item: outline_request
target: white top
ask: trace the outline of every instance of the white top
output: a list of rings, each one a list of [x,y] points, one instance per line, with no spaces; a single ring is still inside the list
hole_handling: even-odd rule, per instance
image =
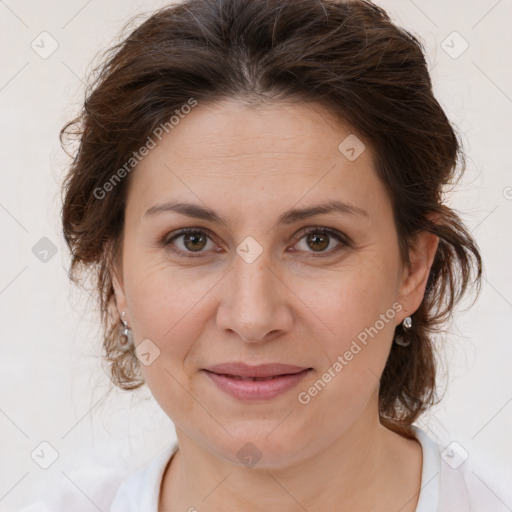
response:
[[[421,490],[416,512],[510,512],[512,508],[512,498],[508,484],[506,492],[504,485],[492,480],[486,479],[480,468],[475,469],[466,458],[468,454],[461,445],[455,442],[451,443],[443,450],[423,431],[416,427],[413,427],[423,452]],[[67,512],[79,510],[83,512],[98,512],[98,508],[105,512],[158,512],[159,491],[164,471],[170,459],[177,449],[178,443],[174,442],[158,454],[143,468],[127,476],[125,471],[118,469],[106,471],[103,467],[96,471],[88,470],[80,479],[80,491],[67,488],[65,492],[56,489],[50,494],[45,502],[37,502],[19,512]]]

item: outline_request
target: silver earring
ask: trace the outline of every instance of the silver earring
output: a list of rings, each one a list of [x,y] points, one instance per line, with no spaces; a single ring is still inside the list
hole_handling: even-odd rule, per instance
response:
[[[128,326],[127,322],[124,318],[125,313],[123,310],[121,317],[121,325],[122,323],[121,332],[121,336],[119,340],[119,346],[122,351],[128,351],[133,345],[133,337],[131,329]]]
[[[395,343],[401,346],[407,346],[411,343],[409,337],[405,331],[411,328],[412,324],[412,319],[409,315],[403,319],[402,324],[402,325],[404,329],[404,333],[398,333],[395,338]]]

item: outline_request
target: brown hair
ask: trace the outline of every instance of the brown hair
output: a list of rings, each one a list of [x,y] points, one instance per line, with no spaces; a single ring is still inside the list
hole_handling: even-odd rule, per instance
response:
[[[116,46],[108,50],[101,66],[97,68],[80,115],[61,130],[62,145],[66,145],[65,135],[78,140],[78,147],[63,186],[62,232],[73,256],[69,276],[77,284],[83,268],[90,267],[95,277],[104,331],[105,360],[109,363],[111,381],[122,389],[134,389],[145,383],[133,350],[125,352],[118,346],[119,321],[109,269],[119,250],[122,233],[125,203],[130,174],[99,200],[97,192],[148,139],[155,129],[192,98],[201,103],[237,97],[248,103],[264,101],[312,101],[324,105],[336,116],[348,122],[374,150],[376,170],[391,196],[402,261],[408,263],[409,248],[420,230],[436,234],[440,240],[421,305],[414,314],[412,328],[404,334],[400,325],[396,331],[410,337],[410,346],[393,345],[381,379],[379,399],[380,421],[401,432],[435,401],[435,354],[432,337],[451,317],[455,306],[465,293],[473,272],[478,295],[481,284],[481,257],[477,246],[455,211],[441,202],[447,185],[455,185],[465,166],[459,139],[434,95],[421,44],[412,34],[392,24],[385,11],[367,1],[305,0],[189,0],[157,11]],[[429,213],[437,214],[436,223],[426,217]]]

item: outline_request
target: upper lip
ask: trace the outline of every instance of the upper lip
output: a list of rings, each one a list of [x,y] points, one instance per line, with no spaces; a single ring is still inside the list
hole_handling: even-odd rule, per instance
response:
[[[206,370],[217,374],[223,374],[244,377],[268,377],[282,375],[299,373],[310,368],[278,363],[263,364],[253,366],[238,362],[229,362],[208,367]]]

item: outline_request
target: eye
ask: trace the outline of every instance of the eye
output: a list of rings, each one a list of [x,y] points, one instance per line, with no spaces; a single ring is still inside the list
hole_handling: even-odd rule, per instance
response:
[[[208,231],[198,228],[184,228],[176,232],[172,233],[161,241],[161,245],[177,255],[188,258],[199,257],[204,253],[210,250],[219,251],[211,239]],[[320,257],[327,256],[340,250],[344,247],[350,247],[351,243],[348,237],[337,231],[332,229],[315,226],[301,231],[301,236],[295,246],[296,247],[304,240],[303,247],[298,249],[305,252],[312,252],[308,257]],[[337,241],[337,244],[332,244],[333,240]],[[309,251],[308,248],[313,249],[313,251]]]
[[[196,228],[184,228],[174,233],[170,237],[166,237],[162,242],[162,245],[178,255],[186,257],[196,257],[201,255],[201,253],[206,252],[204,249],[215,247],[208,233],[204,230]],[[182,240],[178,243],[176,241],[180,239]],[[197,256],[193,253],[199,253]]]
[[[313,249],[313,254],[306,257],[323,257],[339,251],[344,247],[350,247],[351,244],[348,238],[338,231],[332,229],[315,226],[316,227],[309,228],[301,232],[302,236],[296,246],[304,240],[301,251],[302,249],[309,253],[308,248]],[[339,243],[333,244],[333,239]]]

